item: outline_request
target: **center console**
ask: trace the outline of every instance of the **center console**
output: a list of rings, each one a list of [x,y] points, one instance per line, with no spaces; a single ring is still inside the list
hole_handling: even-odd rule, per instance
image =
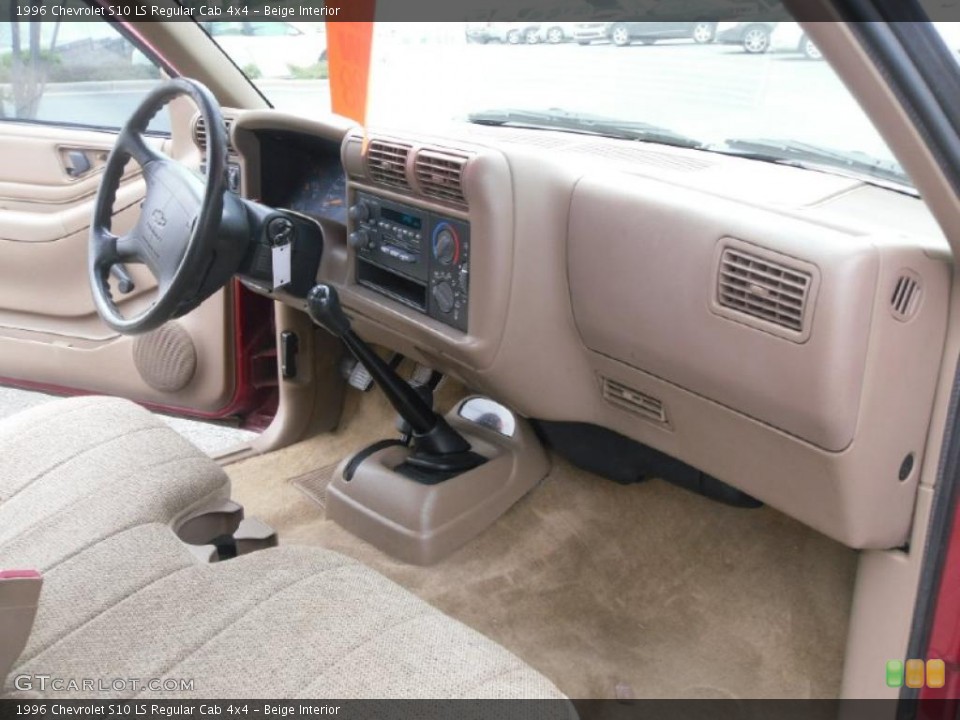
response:
[[[530,424],[489,398],[471,397],[446,416],[434,412],[432,389],[425,385],[416,391],[355,332],[341,305],[336,288],[320,282],[307,295],[307,309],[314,322],[342,341],[386,396],[403,421],[402,438],[380,440],[343,461],[336,471],[327,490],[327,517],[386,552],[409,562],[430,565],[481,532],[545,476],[548,469],[547,457]]]
[[[367,192],[357,191],[349,211],[350,227],[349,242],[356,252],[356,279],[357,283],[387,296],[453,328],[466,332],[468,327],[470,255],[470,228],[469,223],[417,207],[400,203]]]

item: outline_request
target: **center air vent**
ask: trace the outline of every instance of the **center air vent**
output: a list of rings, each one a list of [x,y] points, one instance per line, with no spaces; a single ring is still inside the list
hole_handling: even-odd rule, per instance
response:
[[[194,125],[194,139],[196,144],[201,150],[205,150],[207,146],[207,134],[204,117],[198,116]],[[233,150],[231,139],[231,130],[234,120],[233,118],[224,118],[224,125],[226,133],[227,143],[228,150]]]
[[[406,162],[411,149],[409,144],[398,143],[379,140],[371,140],[367,150],[367,166],[370,177],[374,182],[394,187],[410,188],[406,173]]]
[[[423,195],[450,202],[465,204],[466,200],[463,192],[462,181],[463,169],[468,160],[467,156],[443,151],[424,149],[417,154],[415,165],[416,180]]]
[[[760,254],[727,245],[722,251],[718,275],[718,302],[721,307],[798,334],[806,331],[807,309],[814,278],[811,273],[795,265],[790,258],[779,256],[783,262],[777,261]]]
[[[608,378],[602,378],[602,392],[605,400],[619,408],[641,416],[656,423],[664,425],[668,424],[666,413],[662,402],[648,395]]]

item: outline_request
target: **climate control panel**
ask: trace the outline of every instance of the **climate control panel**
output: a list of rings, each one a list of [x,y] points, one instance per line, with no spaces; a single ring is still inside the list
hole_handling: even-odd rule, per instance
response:
[[[420,208],[403,204],[365,192],[356,192],[349,210],[350,227],[348,239],[356,254],[356,278],[357,282],[418,310],[441,322],[465,332],[468,328],[470,253],[470,229],[468,223]]]

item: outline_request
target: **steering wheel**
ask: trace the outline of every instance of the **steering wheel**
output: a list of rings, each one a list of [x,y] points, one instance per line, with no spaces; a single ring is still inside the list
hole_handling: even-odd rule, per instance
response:
[[[97,194],[89,241],[88,273],[96,309],[106,324],[117,332],[128,335],[148,332],[196,307],[209,293],[205,282],[217,254],[218,236],[224,206],[226,147],[226,133],[219,105],[212,93],[199,82],[177,77],[159,84],[142,102],[123,127],[107,160]],[[188,95],[197,106],[205,124],[207,134],[205,175],[201,177],[186,166],[150,147],[145,138],[146,129],[154,116],[174,98]],[[111,294],[109,283],[111,268],[118,263],[137,263],[146,265],[158,282],[158,293],[151,305],[129,319],[123,316]],[[111,232],[112,209],[125,167],[131,158],[142,168],[146,189],[139,219],[128,233],[118,236]]]

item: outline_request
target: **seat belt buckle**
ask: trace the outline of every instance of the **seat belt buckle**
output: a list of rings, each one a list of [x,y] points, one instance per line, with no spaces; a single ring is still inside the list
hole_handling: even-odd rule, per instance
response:
[[[35,570],[0,570],[0,638],[5,639],[0,645],[0,687],[4,686],[5,680],[27,643],[36,615],[43,582],[41,573]]]

